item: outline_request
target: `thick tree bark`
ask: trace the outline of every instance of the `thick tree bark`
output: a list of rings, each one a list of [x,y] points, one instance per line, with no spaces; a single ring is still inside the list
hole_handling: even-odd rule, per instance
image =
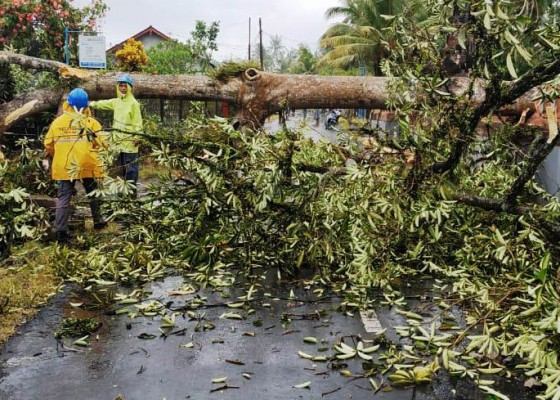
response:
[[[236,119],[239,124],[248,124],[258,127],[263,123],[266,117],[285,108],[303,109],[308,108],[386,108],[388,78],[380,77],[293,75],[268,73],[254,69],[248,69],[239,76],[233,77],[227,82],[221,82],[206,76],[131,74],[134,81],[134,93],[137,98],[155,98],[203,101],[212,100],[230,102],[238,110]],[[81,86],[87,90],[91,99],[112,98],[116,92],[115,80],[119,73],[115,72],[92,72],[69,67],[61,63],[12,53],[0,52],[0,63],[15,63],[28,68],[58,70],[61,76],[69,81],[72,86]],[[8,103],[0,104],[0,139],[3,132],[19,119],[49,109],[55,109],[62,98],[63,91],[53,91],[49,96],[43,91],[37,91]],[[519,114],[532,105],[538,91],[533,89],[505,108],[506,113]],[[458,95],[465,93],[469,86],[469,80],[465,78],[453,78],[448,87],[451,93]],[[482,82],[477,82],[471,101],[478,104],[485,100],[485,92]],[[19,108],[18,119],[10,117]],[[32,107],[28,106],[33,99],[38,100]]]
[[[51,60],[47,60],[39,58],[28,56],[22,54],[3,51],[0,51],[0,63],[16,64],[21,66],[25,68],[43,70],[51,70],[56,71],[60,69],[60,68],[69,67],[64,63]]]
[[[248,69],[243,75],[243,83],[240,87],[238,102],[242,106],[238,119],[242,121],[262,122],[266,117],[286,108],[306,109],[325,108],[386,108],[387,94],[386,88],[387,78],[377,77],[333,76],[303,75],[288,75],[268,73],[254,69]]]

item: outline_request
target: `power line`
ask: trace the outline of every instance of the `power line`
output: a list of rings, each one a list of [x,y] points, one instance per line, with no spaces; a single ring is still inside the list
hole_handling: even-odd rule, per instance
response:
[[[311,46],[316,46],[316,43],[308,42],[310,41],[298,40],[294,40],[278,34],[272,34],[265,31],[263,31],[264,34],[271,38],[277,37],[281,39],[283,41],[288,41],[293,43],[306,45]]]

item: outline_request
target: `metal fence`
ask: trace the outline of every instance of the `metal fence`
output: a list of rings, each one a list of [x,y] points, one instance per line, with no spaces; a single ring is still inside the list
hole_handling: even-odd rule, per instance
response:
[[[199,109],[201,104],[209,116],[227,116],[229,107],[225,107],[221,102],[200,102],[196,103],[191,101],[183,100],[149,99],[139,99],[141,106],[143,117],[152,116],[157,117],[161,123],[180,121],[187,118],[195,109]],[[112,126],[112,111],[94,110],[94,116],[101,122],[103,126]]]

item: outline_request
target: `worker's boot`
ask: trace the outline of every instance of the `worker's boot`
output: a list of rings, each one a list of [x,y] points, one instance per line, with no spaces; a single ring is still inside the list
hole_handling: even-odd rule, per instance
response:
[[[95,230],[100,230],[106,228],[108,224],[106,221],[103,221],[99,222],[95,222],[93,226]]]
[[[60,244],[68,244],[70,241],[70,236],[67,231],[57,231],[56,234],[56,241]]]

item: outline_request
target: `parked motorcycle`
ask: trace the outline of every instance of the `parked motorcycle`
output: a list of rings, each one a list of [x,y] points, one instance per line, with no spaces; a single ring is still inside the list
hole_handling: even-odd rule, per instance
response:
[[[338,110],[331,110],[327,116],[326,120],[325,121],[325,127],[328,131],[329,130],[335,126],[337,125],[339,118],[341,114],[341,111],[337,109]]]

